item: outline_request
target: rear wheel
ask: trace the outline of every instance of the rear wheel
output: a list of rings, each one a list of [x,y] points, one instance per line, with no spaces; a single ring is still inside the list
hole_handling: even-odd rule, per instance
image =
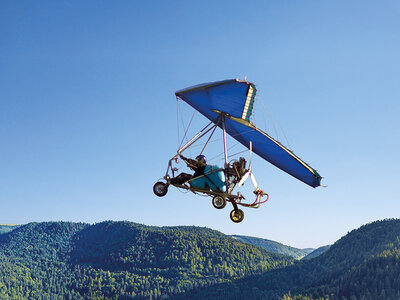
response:
[[[244,212],[241,210],[239,209],[235,210],[235,209],[231,211],[230,216],[231,220],[236,223],[240,223],[244,218]]]
[[[166,195],[168,191],[168,185],[166,183],[162,182],[158,182],[154,184],[153,189],[154,194],[158,196],[158,197],[162,197]]]
[[[223,209],[226,205],[226,199],[223,197],[219,196],[215,196],[212,200],[212,202],[213,206],[217,209]]]

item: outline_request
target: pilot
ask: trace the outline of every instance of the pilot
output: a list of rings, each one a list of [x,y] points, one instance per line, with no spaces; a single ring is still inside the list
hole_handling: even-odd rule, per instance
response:
[[[193,178],[195,178],[199,176],[204,175],[205,168],[207,164],[207,160],[205,156],[203,155],[198,155],[195,160],[188,158],[187,158],[180,154],[180,158],[185,162],[190,169],[194,171],[194,174],[192,175],[186,173],[182,173],[177,176],[176,177],[171,179],[171,183],[174,184],[182,184],[187,181]]]

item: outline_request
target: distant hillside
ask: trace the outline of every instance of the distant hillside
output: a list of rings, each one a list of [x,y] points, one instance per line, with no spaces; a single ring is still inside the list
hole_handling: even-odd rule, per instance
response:
[[[354,230],[339,240],[324,253],[310,260],[302,260],[295,264],[282,269],[269,271],[259,276],[250,276],[243,279],[217,285],[207,288],[198,289],[183,296],[184,298],[199,299],[281,299],[318,299],[322,298],[337,299],[400,299],[400,220],[396,219],[375,222]]]
[[[134,296],[145,299],[175,296],[199,287],[225,282],[264,272],[272,269],[281,268],[294,263],[292,258],[269,252],[258,247],[243,243],[219,232],[207,228],[191,227],[152,227],[129,222],[104,222],[93,225],[67,222],[43,222],[24,225],[10,232],[0,235],[0,274],[6,274],[0,277],[0,299],[52,298],[73,299],[129,299]]]
[[[297,259],[300,259],[308,254],[314,250],[312,248],[304,249],[300,249],[284,245],[280,243],[271,240],[253,237],[238,235],[233,235],[232,237],[243,242],[256,246],[260,247],[268,251],[285,255],[290,256]]]
[[[323,246],[318,248],[307,255],[303,258],[303,260],[310,259],[318,256],[322,254],[327,251],[330,247],[330,245],[325,245],[327,246]]]
[[[4,224],[0,224],[0,234],[6,233],[11,231],[20,226],[21,225],[12,225]]]
[[[300,249],[303,250],[306,254],[307,252],[307,255],[314,251],[316,249],[312,248],[303,248],[305,249]]]

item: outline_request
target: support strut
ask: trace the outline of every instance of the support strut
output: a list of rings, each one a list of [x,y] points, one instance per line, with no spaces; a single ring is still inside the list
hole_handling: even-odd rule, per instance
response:
[[[225,122],[225,118],[226,117],[222,116],[222,121],[223,137],[224,149],[225,165],[225,169],[228,165],[228,157],[227,150],[226,133]]]

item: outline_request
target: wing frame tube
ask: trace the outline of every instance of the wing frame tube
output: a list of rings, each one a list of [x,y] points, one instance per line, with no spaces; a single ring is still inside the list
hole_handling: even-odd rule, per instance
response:
[[[214,123],[212,120],[211,122],[196,134],[196,135],[177,151],[178,155],[181,154],[181,153],[192,145],[206,134],[217,126],[217,124],[213,124],[215,125],[206,130],[210,125]]]

